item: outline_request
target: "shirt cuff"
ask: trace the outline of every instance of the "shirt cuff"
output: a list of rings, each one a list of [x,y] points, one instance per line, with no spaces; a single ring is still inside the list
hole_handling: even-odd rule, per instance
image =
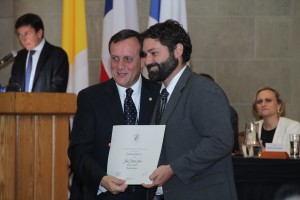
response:
[[[99,188],[97,194],[97,195],[101,195],[99,194],[104,193],[108,191],[103,187],[100,185],[99,184]]]
[[[163,190],[162,186],[158,186],[160,187],[157,187],[156,194],[157,195],[163,195]]]

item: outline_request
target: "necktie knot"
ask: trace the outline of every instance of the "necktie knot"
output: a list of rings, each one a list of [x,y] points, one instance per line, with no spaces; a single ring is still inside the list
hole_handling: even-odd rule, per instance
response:
[[[169,94],[167,90],[166,89],[165,87],[161,92],[161,94],[160,94],[162,99],[165,100],[166,100]]]
[[[131,97],[133,93],[133,89],[132,88],[128,88],[127,90],[126,88],[126,97]]]
[[[29,53],[29,54],[32,58],[33,55],[36,51],[35,50],[31,50]]]

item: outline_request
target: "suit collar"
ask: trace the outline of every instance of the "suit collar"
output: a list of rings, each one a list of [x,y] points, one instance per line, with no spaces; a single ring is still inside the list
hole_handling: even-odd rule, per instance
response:
[[[150,121],[153,114],[153,110],[155,106],[157,99],[159,90],[159,86],[157,86],[157,90],[155,87],[154,89],[153,83],[146,79],[142,76],[142,85],[141,96],[140,109],[140,113],[139,124],[149,124]]]
[[[124,117],[123,115],[123,111],[119,94],[115,81],[112,78],[105,83],[103,84],[106,84],[105,89],[104,87],[105,94],[103,97],[106,105],[109,109],[109,113],[112,118],[113,122],[113,124],[120,125],[125,125]]]
[[[188,66],[187,65],[183,67],[173,78],[168,85],[167,88],[168,93],[171,95],[181,76],[185,70]],[[163,87],[162,88],[163,90]]]
[[[46,42],[44,38],[43,38],[39,44],[32,50],[35,50],[37,52],[42,51],[43,47],[44,47],[45,43]]]
[[[38,60],[35,73],[34,78],[32,89],[33,91],[35,86],[38,76],[39,78],[39,75],[50,52],[49,51],[50,45],[45,39],[45,44],[44,44],[39,57]]]
[[[192,70],[188,67],[186,67],[179,79],[172,93],[168,102],[165,110],[161,120],[161,124],[166,124],[167,121],[171,114],[175,108],[182,94],[182,91],[185,87],[189,79],[192,74]]]

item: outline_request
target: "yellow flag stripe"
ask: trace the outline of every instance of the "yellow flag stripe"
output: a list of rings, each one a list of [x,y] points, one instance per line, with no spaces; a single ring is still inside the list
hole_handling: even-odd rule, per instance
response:
[[[87,42],[86,21],[85,8],[85,4],[84,0],[64,0],[63,3],[63,10],[62,33],[62,48],[67,52],[70,64],[74,63],[75,56],[80,52],[87,48]]]

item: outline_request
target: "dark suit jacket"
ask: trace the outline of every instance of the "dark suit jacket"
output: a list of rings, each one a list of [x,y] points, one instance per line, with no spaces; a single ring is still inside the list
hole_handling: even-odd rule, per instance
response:
[[[95,85],[83,90],[78,94],[77,111],[74,120],[68,152],[72,167],[75,169],[75,173],[79,176],[83,184],[83,193],[95,196],[99,188],[99,184],[102,177],[106,175],[109,149],[108,143],[110,144],[113,125],[124,125],[125,123],[122,106],[116,84],[114,80],[111,79],[103,83]],[[159,93],[161,85],[142,78],[141,100],[140,105],[139,124],[143,125],[150,124],[152,115]],[[121,199],[118,194],[114,199]],[[107,199],[105,198],[97,197],[100,199]]]
[[[46,41],[44,46],[42,50],[38,61],[33,83],[32,92],[66,92],[68,81],[69,66],[67,54],[62,48],[58,47],[52,45]],[[21,87],[21,91],[25,91],[25,82],[26,60],[28,52],[26,49],[21,49],[18,53],[13,64],[9,84],[17,84]]]
[[[238,152],[240,148],[239,149],[238,134],[238,115],[235,109],[231,106],[230,105],[231,113],[231,121],[234,134],[234,146],[232,152],[235,153],[233,152]]]
[[[231,152],[233,145],[233,132],[231,124],[229,103],[223,91],[213,81],[193,73],[189,67],[184,71],[176,85],[167,104],[166,109],[162,117],[161,124],[166,124],[164,139],[160,160],[160,164],[170,164],[175,174],[163,187],[164,196],[166,200],[181,200],[185,199],[192,200],[206,199],[213,200],[233,200],[237,199],[233,174],[233,170],[231,156]],[[155,115],[151,121],[154,122]]]

